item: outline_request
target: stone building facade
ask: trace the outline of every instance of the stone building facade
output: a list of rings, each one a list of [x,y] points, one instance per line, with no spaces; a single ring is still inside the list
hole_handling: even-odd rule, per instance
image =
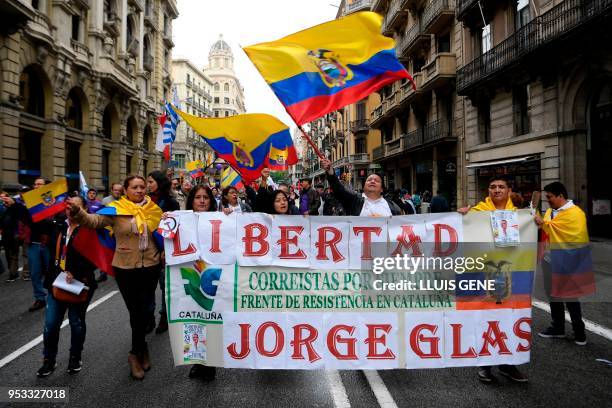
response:
[[[88,183],[106,191],[110,183],[121,180],[129,173],[143,174],[161,166],[161,155],[153,150],[158,124],[156,119],[171,88],[172,21],[179,15],[175,0],[77,0],[69,1],[33,0],[1,0],[0,8],[3,19],[8,16],[0,34],[0,130],[0,180],[6,189],[21,184],[31,184],[34,178],[41,176],[51,179],[66,176],[71,189],[78,188],[78,170],[85,172]]]
[[[190,61],[185,59],[175,59],[172,63],[173,86],[176,90],[181,109],[190,114],[201,117],[215,117],[212,108],[213,97],[211,93],[214,82]],[[206,153],[212,151],[197,133],[187,125],[185,121],[181,121],[178,126],[176,139],[173,145],[173,160],[178,163],[177,170],[185,171],[185,164],[190,161],[199,160],[205,161]]]
[[[451,0],[374,0],[371,6],[371,10],[384,15],[382,34],[395,38],[397,56],[414,78],[416,90],[409,81],[399,81],[380,90],[381,102],[373,111],[370,117],[370,126],[381,131],[381,145],[373,153],[373,160],[383,167],[389,188],[404,189],[410,192],[429,192],[435,195],[438,190],[445,196],[453,208],[462,198],[462,191],[459,187],[461,178],[461,144],[463,136],[462,117],[462,104],[455,91],[456,68],[462,61],[461,25],[455,21],[455,2]]]
[[[474,203],[485,194],[488,178],[494,174],[508,174],[514,183],[514,190],[522,194],[528,203],[532,192],[553,181],[561,181],[567,186],[569,194],[588,214],[590,234],[595,236],[612,237],[612,218],[610,211],[612,192],[605,170],[612,155],[612,32],[612,2],[608,0],[568,0],[560,1],[540,0],[494,1],[458,0],[457,17],[462,24],[462,42],[465,53],[465,62],[457,71],[457,90],[464,98],[465,151],[467,174],[463,182],[467,192],[467,202]]]

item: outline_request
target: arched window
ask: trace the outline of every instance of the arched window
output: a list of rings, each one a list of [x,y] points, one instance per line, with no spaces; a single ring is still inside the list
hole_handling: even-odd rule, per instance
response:
[[[81,100],[77,93],[76,89],[72,89],[69,93],[66,101],[65,108],[65,118],[67,126],[76,129],[83,130],[83,115],[82,111]]]
[[[229,92],[229,85],[230,84],[226,83],[224,85],[224,90],[225,92]]]
[[[220,86],[219,83],[215,83],[214,86],[214,91],[218,91],[220,90]]]
[[[41,117],[45,117],[45,101],[43,84],[38,74],[32,66],[28,66],[21,74],[20,79],[20,94],[21,100],[26,112]]]

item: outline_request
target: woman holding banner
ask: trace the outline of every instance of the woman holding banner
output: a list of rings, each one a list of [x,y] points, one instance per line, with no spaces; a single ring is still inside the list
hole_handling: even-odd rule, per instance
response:
[[[217,212],[217,203],[210,187],[202,185],[198,185],[191,190],[186,201],[186,210],[191,210],[195,212]],[[211,381],[215,379],[216,371],[215,367],[194,364],[189,373],[189,378],[200,378],[205,381]]]
[[[125,195],[102,210],[103,214],[88,214],[76,200],[68,199],[73,219],[82,226],[96,228],[112,227],[116,242],[116,247],[112,263],[117,283],[130,315],[130,324],[132,331],[132,347],[128,355],[128,362],[132,377],[136,379],[144,379],[144,371],[150,370],[151,364],[145,336],[147,323],[150,315],[150,302],[154,297],[161,266],[160,253],[152,234],[157,229],[163,211],[146,195],[146,180],[141,176],[133,175],[127,177],[124,182]]]

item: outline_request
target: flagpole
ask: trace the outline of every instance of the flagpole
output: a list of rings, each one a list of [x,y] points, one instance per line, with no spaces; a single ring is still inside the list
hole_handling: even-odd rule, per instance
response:
[[[298,126],[298,128],[302,133],[306,140],[320,159],[325,159],[325,157],[321,152],[316,145],[303,129],[302,126]]]

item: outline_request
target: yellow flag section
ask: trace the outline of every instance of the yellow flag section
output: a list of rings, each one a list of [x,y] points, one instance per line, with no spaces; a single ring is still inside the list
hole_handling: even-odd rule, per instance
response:
[[[297,156],[288,127],[282,122],[273,116],[265,114],[245,114],[222,118],[204,118],[191,115],[176,109],[176,111],[187,124],[193,128],[210,146],[216,152],[218,157],[228,162],[234,169],[238,171],[243,179],[249,182],[259,177],[263,168],[269,166],[271,149],[287,151],[287,164],[296,164]]]
[[[382,16],[372,12],[357,13],[298,32],[277,40],[245,47],[244,50],[298,125],[308,122],[323,115],[328,112],[359,100],[383,86],[402,78],[412,78],[395,56],[395,40],[381,35]]]

